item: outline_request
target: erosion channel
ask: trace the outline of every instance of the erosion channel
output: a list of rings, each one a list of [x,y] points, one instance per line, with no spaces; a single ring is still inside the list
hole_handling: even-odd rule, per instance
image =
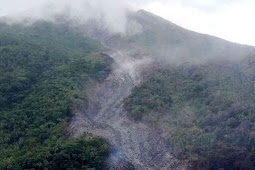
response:
[[[107,79],[102,83],[94,87],[93,88],[88,95],[89,99],[89,105],[84,109],[79,109],[75,114],[70,124],[70,132],[73,137],[77,137],[86,133],[90,133],[95,136],[99,136],[107,140],[110,145],[110,152],[111,152],[105,165],[106,169],[140,169],[157,170],[162,169],[169,170],[185,169],[182,165],[170,152],[161,136],[159,131],[142,123],[138,123],[131,120],[126,116],[126,112],[123,107],[123,100],[130,94],[133,87],[139,83],[139,81],[134,74],[135,68],[131,66],[138,63],[147,63],[145,62],[130,62],[124,65],[122,61],[118,61],[118,54],[113,54],[112,56],[114,60],[113,64],[114,69]]]

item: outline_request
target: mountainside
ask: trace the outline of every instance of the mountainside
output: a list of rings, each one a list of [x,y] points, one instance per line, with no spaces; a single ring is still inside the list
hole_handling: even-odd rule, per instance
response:
[[[133,90],[131,95],[125,100],[125,106],[131,119],[155,126],[161,129],[164,137],[167,142],[169,147],[179,159],[189,160],[192,169],[254,169],[255,126],[254,122],[255,118],[254,109],[254,92],[255,88],[254,75],[254,70],[248,73],[243,70],[242,66],[235,64],[225,64],[209,64],[197,66],[184,65],[177,67],[173,67],[170,69],[160,69],[151,74],[148,79]],[[251,60],[255,61],[255,57]]]
[[[101,21],[91,20],[85,23],[78,23],[69,20],[63,16],[59,16],[56,23],[40,21],[24,26],[17,24],[12,25],[0,24],[0,134],[0,169],[136,169],[174,169],[178,170],[191,169],[255,169],[255,106],[253,102],[255,98],[255,48],[230,42],[214,37],[189,31],[143,10],[137,12],[129,12],[127,18],[126,32],[118,34],[111,32],[103,27]]]
[[[146,54],[153,57],[153,66],[143,72],[144,81],[134,89],[131,94],[125,101],[125,107],[130,118],[137,121],[146,123],[148,125],[160,128],[169,148],[173,150],[174,155],[181,160],[188,160],[192,169],[255,169],[254,158],[255,140],[254,135],[255,131],[254,112],[254,66],[255,57],[254,48],[247,46],[231,43],[217,38],[188,31],[160,18],[148,13],[144,11],[140,11],[132,18],[142,25],[143,29],[143,33],[124,41],[124,44],[130,41],[142,44],[142,48],[146,48]],[[151,38],[152,41],[140,39],[141,35]],[[153,31],[152,34],[144,34],[148,31]],[[118,45],[123,42],[118,40]],[[148,45],[144,42],[152,42]]]
[[[173,157],[172,153],[167,148],[163,138],[160,136],[160,132],[156,129],[150,127],[142,123],[136,123],[128,119],[127,114],[123,106],[123,100],[130,95],[132,89],[137,83],[137,81],[127,69],[126,71],[120,63],[116,62],[114,66],[114,70],[110,75],[105,82],[96,86],[91,90],[88,107],[78,109],[75,116],[70,124],[70,133],[76,137],[86,133],[90,133],[102,137],[108,141],[111,147],[110,149],[111,153],[107,161],[106,169],[121,169],[122,165],[126,169],[181,169],[184,167],[179,160]],[[118,61],[119,54],[113,58]],[[142,63],[136,67],[143,67]]]
[[[83,138],[72,140],[67,140],[66,130],[68,126],[68,122],[72,115],[72,110],[79,105],[79,101],[87,98],[84,94],[88,85],[101,81],[107,76],[110,71],[110,64],[98,54],[103,48],[100,44],[75,32],[75,31],[48,23],[42,22],[38,22],[31,27],[0,25],[0,128],[0,169],[73,169],[84,169],[93,168],[100,169],[107,151],[107,145],[105,141],[96,138],[90,139]]]
[[[126,51],[135,53],[135,55],[140,54],[155,59],[167,61],[177,64],[187,62],[198,64],[210,61],[220,61],[224,60],[233,61],[241,59],[255,53],[254,48],[250,46],[242,45],[226,41],[219,38],[206,35],[187,30],[161,18],[143,10],[137,11],[139,12],[129,14],[127,25],[127,30],[125,35],[108,35],[97,29],[92,34],[92,36],[97,38],[112,49],[125,52]]]
[[[188,160],[191,169],[254,169],[254,111],[253,97],[254,89],[254,82],[253,65],[255,58],[254,47],[232,43],[218,38],[189,31],[145,11],[137,11],[139,12],[130,14],[128,24],[135,26],[132,29],[128,28],[126,35],[118,35],[110,36],[100,33],[92,34],[107,46],[127,58],[126,65],[130,67],[129,59],[134,62],[145,59],[150,66],[142,68],[137,66],[128,72],[136,78],[139,77],[138,85],[132,92],[130,96],[125,99],[125,108],[128,112],[128,115],[132,120],[141,122],[154,127],[159,128],[170,150],[181,160]]]

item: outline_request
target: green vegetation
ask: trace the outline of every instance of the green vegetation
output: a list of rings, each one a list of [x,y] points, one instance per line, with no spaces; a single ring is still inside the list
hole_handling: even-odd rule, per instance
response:
[[[147,81],[134,89],[132,94],[126,99],[125,106],[131,118],[149,123],[161,128],[164,133],[169,146],[178,157],[189,161],[193,169],[218,169],[222,168],[229,169],[255,169],[255,107],[254,103],[255,99],[255,91],[254,66],[252,66],[254,58],[244,61],[240,64],[231,64],[225,63],[221,65],[213,64],[194,66],[185,65],[169,69],[156,71]]]
[[[103,140],[95,138],[91,139],[67,139],[66,128],[69,120],[72,115],[72,110],[76,107],[80,107],[76,103],[81,100],[86,100],[86,87],[90,84],[103,80],[108,74],[110,70],[110,65],[109,61],[98,54],[102,49],[101,45],[93,40],[86,38],[81,34],[63,25],[55,25],[44,22],[38,22],[31,26],[24,27],[19,25],[11,26],[0,24],[0,129],[0,169],[100,169],[105,155],[107,152],[107,145]]]

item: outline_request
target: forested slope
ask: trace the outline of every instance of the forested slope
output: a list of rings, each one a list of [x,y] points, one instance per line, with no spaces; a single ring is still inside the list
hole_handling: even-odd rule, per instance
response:
[[[125,106],[128,111],[131,118],[138,121],[142,121],[160,128],[163,132],[165,138],[173,152],[181,159],[188,160],[192,166],[192,169],[255,169],[255,153],[255,109],[254,104],[255,96],[254,67],[254,57],[250,57],[239,63],[212,63],[201,65],[193,65],[185,64],[155,71],[146,81],[134,89],[132,93],[126,100]]]
[[[90,139],[83,138],[79,139],[68,140],[65,131],[68,121],[72,115],[72,110],[78,107],[79,100],[86,100],[86,86],[102,80],[106,77],[110,70],[110,64],[98,53],[103,49],[99,43],[85,37],[66,26],[52,24],[44,22],[38,22],[30,26],[15,25],[11,26],[0,24],[0,129],[0,169],[65,169],[69,168],[74,169],[100,169],[104,157],[107,152],[107,144],[101,139],[96,138]]]
[[[54,24],[39,21],[29,26],[0,24],[0,169],[102,169],[103,158],[108,152],[108,146],[104,140],[98,138],[84,137],[77,139],[69,139],[66,130],[70,125],[75,134],[91,133],[105,138],[116,149],[114,161],[129,158],[124,161],[129,161],[141,169],[159,169],[163,167],[167,169],[182,169],[188,165],[193,169],[255,169],[255,109],[254,105],[255,95],[255,70],[254,47],[236,44],[214,37],[189,31],[145,11],[139,11],[129,15],[127,25],[136,31],[130,35],[112,34],[107,31],[101,26],[91,22],[70,27],[60,21]],[[82,35],[93,37],[109,48],[115,61],[108,60],[109,56],[99,53],[105,49],[96,41]],[[90,94],[96,91],[90,98],[85,95],[88,89],[93,89]],[[77,113],[72,124],[70,120],[74,111]],[[113,69],[110,65],[115,62]],[[126,117],[126,110],[129,118]],[[101,86],[92,86],[96,84]]]

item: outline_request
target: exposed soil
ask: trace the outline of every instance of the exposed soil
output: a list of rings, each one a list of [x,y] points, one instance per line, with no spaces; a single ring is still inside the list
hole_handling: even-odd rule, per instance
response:
[[[89,105],[85,109],[81,109],[77,111],[70,124],[70,133],[73,137],[77,137],[87,133],[102,137],[108,141],[111,147],[111,152],[105,165],[106,169],[149,169],[154,170],[185,169],[185,167],[174,157],[166,146],[165,142],[159,131],[142,123],[138,123],[131,120],[126,116],[126,112],[123,107],[123,100],[130,94],[132,89],[139,81],[134,74],[134,68],[128,67],[132,69],[124,69],[123,63],[116,61],[113,72],[109,76],[103,83],[94,87],[88,95],[89,99]]]

